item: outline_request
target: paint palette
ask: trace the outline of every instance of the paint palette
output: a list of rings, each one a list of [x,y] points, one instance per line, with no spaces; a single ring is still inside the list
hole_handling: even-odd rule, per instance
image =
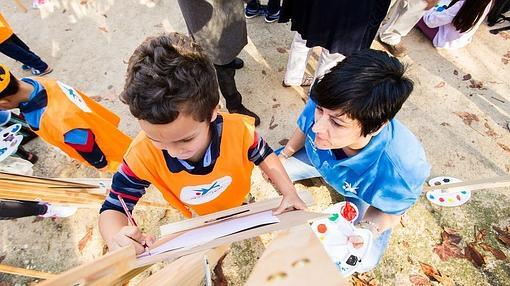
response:
[[[14,124],[0,131],[0,162],[16,152],[23,139],[23,135],[18,135],[17,133],[21,128],[21,124]]]
[[[355,272],[362,265],[364,256],[366,255],[372,244],[372,234],[369,230],[356,228],[351,221],[346,220],[342,215],[344,212],[346,204],[345,201],[334,205],[323,211],[329,213],[329,217],[314,221],[311,226],[316,235],[322,243],[326,251],[343,276],[348,276]],[[358,235],[363,238],[364,246],[356,250],[348,240],[348,237],[354,235]],[[355,221],[358,211],[355,205],[350,204],[356,212],[356,217],[351,220]]]
[[[446,207],[454,207],[462,205],[468,201],[471,196],[471,191],[467,190],[450,191],[446,190],[437,189],[437,190],[428,191],[426,194],[426,198],[433,204]],[[458,183],[463,181],[453,177],[443,176],[439,176],[441,177],[436,177],[429,180],[428,183],[431,186],[435,186],[454,183]]]

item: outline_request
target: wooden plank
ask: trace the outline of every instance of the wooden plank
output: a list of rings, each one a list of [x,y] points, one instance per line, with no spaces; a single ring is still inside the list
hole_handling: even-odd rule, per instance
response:
[[[15,4],[21,9],[23,13],[27,13],[28,10],[24,4],[19,0],[14,0]]]
[[[443,190],[447,190],[448,192],[452,192],[464,190],[475,191],[473,190],[488,189],[506,187],[510,186],[510,175],[505,175],[507,176],[502,176],[490,178],[474,180],[470,181],[455,183],[438,185],[434,186],[428,186],[424,187],[423,191],[426,192],[439,189]]]
[[[48,279],[52,278],[56,276],[56,274],[28,269],[15,267],[10,265],[2,264],[0,264],[0,271],[1,273],[5,273],[30,277],[41,279]]]
[[[61,186],[67,186],[71,187],[74,186],[79,187],[96,188],[97,186],[92,185],[56,179],[24,175],[16,174],[4,172],[0,172],[0,179],[2,180],[7,179],[15,181],[21,181],[37,183],[41,183],[42,185]]]
[[[204,226],[212,223],[216,223],[220,221],[253,214],[259,212],[274,209],[280,204],[282,196],[271,199],[252,203],[210,214],[201,216],[195,218],[167,224],[160,227],[161,236],[184,231]],[[308,191],[298,191],[298,194],[302,200],[306,203],[308,207],[314,204],[313,198]]]
[[[182,257],[172,262],[154,274],[140,282],[137,286],[155,286],[153,285],[169,286],[173,285],[178,286],[184,285],[189,286],[199,286],[203,280],[205,275],[203,266],[204,256],[206,256],[212,271],[218,261],[228,249],[228,246],[224,245],[210,250],[202,251]]]
[[[74,268],[52,278],[42,282],[36,285],[43,286],[58,286],[81,285],[109,285],[124,274],[131,270],[136,257],[134,246],[132,246],[122,248],[103,256],[98,259]]]
[[[277,235],[266,248],[253,270],[245,285],[250,286],[268,285],[275,286],[306,286],[319,284],[322,286],[331,286],[350,285],[347,279],[341,276],[340,271],[336,269],[334,264],[325,251],[321,243],[308,225],[301,225],[279,232]]]
[[[185,255],[188,255],[196,252],[226,244],[258,236],[265,233],[288,228],[305,223],[310,220],[316,219],[327,216],[328,214],[308,212],[297,210],[296,211],[286,212],[277,216],[281,222],[278,223],[261,226],[219,238],[207,243],[187,249],[179,249],[155,255],[137,258],[135,265],[135,267],[139,267],[156,263],[161,261],[174,260]],[[175,233],[166,236],[158,240],[152,247],[156,247],[180,234],[181,233]]]

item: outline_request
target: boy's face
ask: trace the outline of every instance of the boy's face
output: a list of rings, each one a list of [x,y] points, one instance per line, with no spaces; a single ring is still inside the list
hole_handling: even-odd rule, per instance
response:
[[[142,129],[155,146],[160,149],[165,150],[173,157],[182,160],[199,160],[204,153],[209,144],[209,133],[210,123],[206,121],[202,122],[197,121],[190,115],[180,113],[176,120],[167,124],[153,124],[143,120],[139,120],[139,123]],[[214,112],[211,122],[215,120],[218,112]]]
[[[332,110],[321,107],[317,105],[315,111],[315,115],[314,117],[315,123],[311,130],[316,134],[315,141],[315,146],[320,149],[337,149],[347,147],[355,149],[362,142],[366,141],[367,138],[361,135],[361,126],[359,121],[348,117],[348,116],[339,110]]]

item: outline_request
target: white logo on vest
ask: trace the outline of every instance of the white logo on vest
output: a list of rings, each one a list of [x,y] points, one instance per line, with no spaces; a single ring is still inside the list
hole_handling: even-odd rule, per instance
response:
[[[229,175],[216,180],[210,184],[199,185],[195,186],[189,186],[183,187],[180,193],[180,200],[185,203],[191,205],[197,205],[201,204],[206,203],[213,200],[223,193],[228,187],[232,183],[232,179]]]
[[[91,110],[87,105],[79,93],[71,87],[59,81],[57,81],[57,83],[66,96],[78,107],[85,112],[92,112]]]
[[[348,182],[344,182],[343,189],[348,192],[353,192],[351,193],[357,194],[357,191],[358,187],[354,186],[353,186],[349,183]]]

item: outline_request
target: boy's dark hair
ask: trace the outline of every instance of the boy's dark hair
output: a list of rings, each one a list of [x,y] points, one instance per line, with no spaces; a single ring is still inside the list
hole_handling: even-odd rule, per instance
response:
[[[8,72],[10,76],[10,80],[8,84],[4,89],[0,91],[0,98],[4,98],[4,97],[16,94],[19,90],[19,83],[18,81],[10,71],[6,71],[5,71],[3,67],[0,66],[0,75],[4,75]]]
[[[214,66],[199,46],[194,43],[189,37],[178,33],[170,33],[148,38],[135,50],[129,61],[127,76],[123,93],[120,96],[121,101],[128,105],[132,114],[137,118],[155,124],[166,124],[174,121],[181,112],[191,115],[194,119],[201,122],[210,120],[213,112],[219,102],[219,96],[217,80]]]
[[[404,75],[406,68],[400,61],[384,52],[373,50],[364,50],[348,57],[338,64],[312,86],[310,96],[318,106],[333,110],[338,109],[351,118],[359,121],[361,125],[361,135],[365,136],[376,131],[388,121],[394,117],[413,90],[413,82]]]

